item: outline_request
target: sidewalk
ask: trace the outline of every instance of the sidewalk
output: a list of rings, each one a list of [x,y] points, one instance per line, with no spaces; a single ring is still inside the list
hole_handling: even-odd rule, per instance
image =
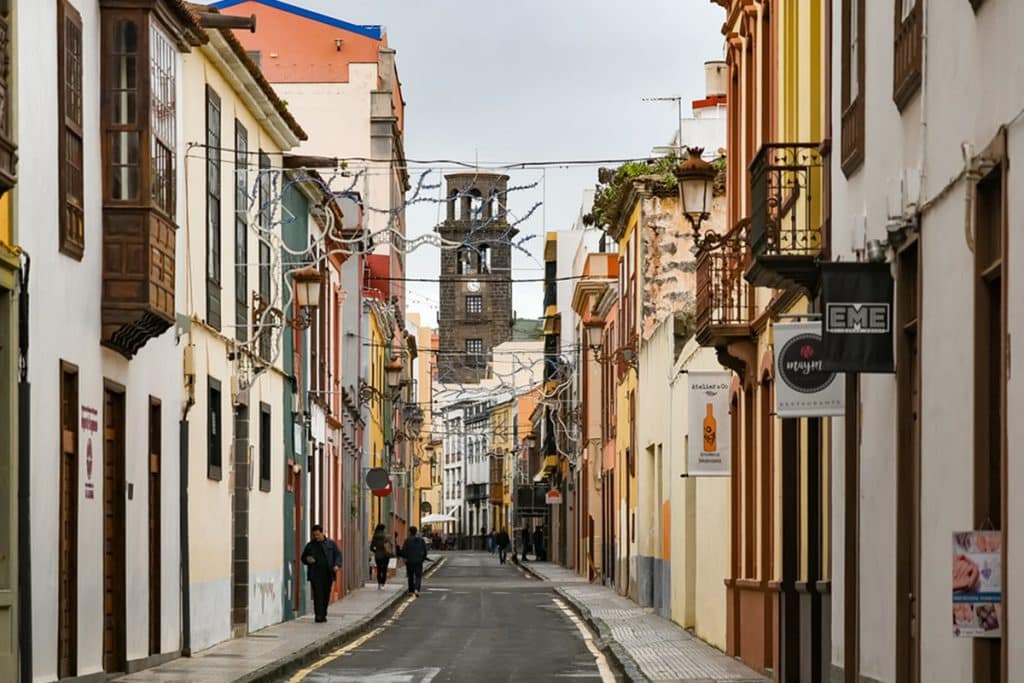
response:
[[[403,571],[391,579],[383,591],[378,591],[375,583],[369,583],[329,606],[327,624],[315,624],[312,614],[265,628],[240,639],[226,641],[186,658],[179,658],[162,665],[122,677],[114,680],[137,683],[247,683],[279,680],[292,671],[368,630],[378,617],[403,598],[407,589]],[[438,565],[436,561],[428,563],[427,570]]]
[[[649,609],[641,607],[607,587],[590,583],[570,570],[548,562],[528,562],[520,565],[538,578],[553,584],[556,591],[573,605],[597,632],[606,647],[618,662],[630,680],[683,681],[706,683],[725,681],[732,683],[761,683],[768,680],[734,659],[694,636],[673,622],[655,614]]]

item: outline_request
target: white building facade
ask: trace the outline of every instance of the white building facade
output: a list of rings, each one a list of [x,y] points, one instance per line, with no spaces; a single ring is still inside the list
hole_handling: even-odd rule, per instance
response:
[[[15,21],[22,45],[33,57],[17,60],[19,91],[16,134],[24,151],[19,162],[21,189],[15,213],[23,229],[21,243],[31,260],[28,374],[31,390],[31,529],[30,603],[32,658],[20,664],[37,681],[139,669],[178,655],[182,646],[179,502],[179,423],[182,401],[182,357],[174,329],[175,315],[184,302],[183,263],[183,165],[182,56],[203,42],[202,30],[180,3],[157,0],[102,8],[96,0],[18,3]]]
[[[1016,681],[1024,679],[1024,655],[1016,620],[1024,606],[1024,531],[1019,522],[1024,512],[1024,467],[1015,455],[1024,443],[1024,423],[1014,418],[1024,411],[1024,382],[1011,371],[1010,360],[1024,352],[1024,297],[1013,266],[1024,256],[1019,227],[1024,216],[1024,194],[1019,177],[1010,170],[1024,155],[1024,65],[1018,39],[1024,28],[1024,7],[1014,0],[951,2],[923,0],[884,3],[834,0],[832,7],[832,259],[888,262],[895,282],[894,314],[895,374],[862,374],[849,377],[846,425],[833,434],[832,523],[833,535],[832,680],[889,681]],[[1002,638],[957,637],[953,632],[963,615],[951,618],[953,534],[978,529],[1001,531],[1002,602],[997,611]]]
[[[462,405],[441,406],[441,417],[443,449],[443,509],[445,514],[458,520],[457,522],[448,522],[444,525],[448,534],[464,533],[466,528],[464,519],[465,511],[465,464],[464,411]]]
[[[282,153],[296,146],[304,134],[229,30],[209,30],[207,43],[184,59],[183,75],[185,111],[184,138],[197,144],[185,160],[188,204],[184,230],[189,248],[182,273],[188,279],[184,344],[189,472],[189,583],[190,649],[196,651],[282,620],[285,590],[282,551],[284,541],[285,437],[284,396],[291,390],[283,370],[281,337],[292,315],[292,293],[281,286]]]

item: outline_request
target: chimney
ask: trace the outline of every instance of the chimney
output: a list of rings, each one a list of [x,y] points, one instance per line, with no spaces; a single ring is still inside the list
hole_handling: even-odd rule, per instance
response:
[[[727,95],[727,65],[725,61],[716,60],[705,62],[706,90],[706,97],[723,96]]]

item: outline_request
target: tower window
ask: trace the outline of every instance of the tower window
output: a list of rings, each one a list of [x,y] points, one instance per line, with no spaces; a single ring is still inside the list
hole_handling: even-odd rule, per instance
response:
[[[470,295],[466,297],[466,312],[469,314],[478,314],[482,313],[482,296],[478,295]]]
[[[466,353],[470,358],[471,362],[479,359],[473,357],[479,357],[483,355],[483,343],[482,339],[467,339],[465,343],[466,349]]]

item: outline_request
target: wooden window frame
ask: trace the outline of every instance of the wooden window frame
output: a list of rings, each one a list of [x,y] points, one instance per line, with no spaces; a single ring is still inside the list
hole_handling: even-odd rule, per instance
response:
[[[149,18],[146,12],[137,9],[127,10],[104,10],[102,15],[103,31],[110,34],[110,39],[104,42],[101,58],[104,75],[104,103],[101,114],[104,125],[104,193],[105,207],[138,207],[146,204],[149,196],[149,125],[149,81],[148,68]],[[117,41],[114,33],[121,22],[134,23],[137,32],[135,52],[114,53]],[[115,141],[121,136],[132,136],[136,137],[135,163],[115,164]],[[115,193],[115,178],[120,177],[116,169],[132,169],[136,171],[134,194]],[[135,68],[134,89],[119,81],[118,57],[134,57]],[[124,121],[115,121],[118,100],[122,99],[126,106],[134,97],[134,108],[130,117],[126,112]],[[124,92],[123,98],[118,97],[117,92]],[[121,186],[128,182],[122,177]],[[124,159],[130,159],[130,154],[126,153]]]
[[[157,22],[150,20],[148,28],[149,39],[147,61],[150,83],[149,119],[150,141],[149,155],[150,185],[149,197],[153,207],[173,222],[176,216],[177,95],[176,90],[178,78],[177,67],[177,49],[172,39],[164,33]]]
[[[223,473],[223,443],[222,432],[224,424],[223,415],[223,405],[222,386],[220,381],[208,376],[207,385],[207,476],[210,480],[221,481]]]
[[[841,168],[844,174],[849,177],[863,165],[865,150],[865,20],[866,4],[865,0],[842,0],[841,33],[841,42],[842,48],[841,65]],[[857,90],[855,96],[851,91],[851,28],[849,18],[852,6],[857,8],[857,65],[856,80]]]
[[[260,421],[259,426],[259,491],[266,492],[271,492],[272,466],[272,453],[271,449],[272,429],[272,413],[270,404],[261,402],[259,406]]]
[[[221,157],[222,123],[223,114],[221,98],[208,83],[205,88],[205,131],[207,164],[205,181],[206,189],[206,235],[207,239],[206,260],[206,311],[207,323],[217,330],[221,329],[222,238],[221,233],[222,205],[222,168]]]
[[[235,323],[235,336],[238,341],[245,342],[248,338],[248,327],[250,310],[249,297],[248,262],[248,131],[239,120],[235,118],[235,204],[234,208],[235,222],[235,306],[236,310]]]
[[[270,156],[262,149],[258,150],[258,184],[259,220],[260,238],[258,242],[258,253],[259,257],[258,272],[258,290],[262,307],[269,305],[271,284],[271,252],[268,240],[267,234],[271,228],[271,213],[268,206],[273,188],[272,178],[270,172]],[[269,360],[271,353],[271,330],[266,315],[259,322],[259,355],[265,360]]]
[[[893,95],[893,100],[901,113],[920,88],[922,77],[923,21],[922,3],[926,0],[895,0],[894,7]],[[904,5],[907,1],[915,3],[904,18]]]
[[[17,145],[15,141],[16,135],[13,126],[13,108],[14,100],[12,96],[14,74],[14,69],[8,68],[3,71],[4,78],[0,78],[0,197],[15,186],[17,181]],[[12,55],[12,38],[14,33],[11,4],[10,0],[0,0],[0,59],[5,59],[9,65]]]
[[[57,4],[57,39],[58,71],[57,96],[59,115],[58,138],[58,171],[60,204],[59,227],[59,252],[79,261],[83,258],[85,245],[84,198],[84,143],[83,120],[83,31],[81,15],[67,0],[59,0]],[[77,168],[69,161],[69,154],[73,154],[72,141],[77,141],[79,158]],[[70,32],[77,28],[77,54]]]

